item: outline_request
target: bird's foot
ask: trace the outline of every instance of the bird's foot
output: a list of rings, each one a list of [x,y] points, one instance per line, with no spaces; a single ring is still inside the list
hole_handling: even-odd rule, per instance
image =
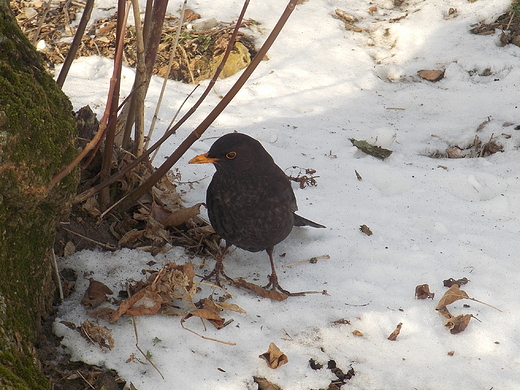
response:
[[[208,280],[214,277],[215,283],[217,286],[221,287],[221,276],[228,280],[229,282],[233,282],[233,279],[226,274],[222,265],[218,266],[220,265],[217,264],[211,273],[203,277],[203,280]]]
[[[282,288],[278,282],[277,274],[273,274],[269,276],[269,283],[261,288],[268,290],[268,289],[273,290],[277,290],[280,292],[289,296],[304,296],[306,292],[302,292],[292,293]]]

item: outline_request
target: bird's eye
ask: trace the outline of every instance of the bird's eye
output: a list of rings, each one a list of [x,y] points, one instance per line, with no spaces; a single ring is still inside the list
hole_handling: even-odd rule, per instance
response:
[[[226,154],[226,158],[230,160],[234,159],[236,156],[236,152],[232,151],[227,153]]]

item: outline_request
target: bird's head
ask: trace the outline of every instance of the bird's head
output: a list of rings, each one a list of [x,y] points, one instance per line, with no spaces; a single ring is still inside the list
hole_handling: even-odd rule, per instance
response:
[[[258,141],[247,135],[239,133],[230,133],[221,137],[213,144],[208,152],[197,156],[191,159],[188,163],[213,163],[217,170],[221,170],[229,172],[243,172],[248,170],[254,165],[260,170],[262,165],[273,161],[272,158]]]

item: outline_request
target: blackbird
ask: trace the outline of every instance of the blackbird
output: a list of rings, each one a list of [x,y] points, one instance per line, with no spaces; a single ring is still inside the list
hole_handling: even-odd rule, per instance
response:
[[[223,270],[223,257],[229,247],[233,245],[250,252],[267,251],[271,265],[271,273],[268,284],[264,288],[276,289],[288,295],[293,295],[279,286],[273,258],[273,247],[286,238],[294,226],[309,226],[317,228],[326,227],[295,214],[297,207],[296,199],[289,180],[281,168],[277,166],[273,159],[258,141],[247,135],[239,133],[230,133],[219,138],[211,147],[208,152],[192,158],[188,163],[213,163],[216,171],[207,190],[206,203],[210,222],[217,234],[225,240],[226,246],[211,275],[215,275],[218,283],[220,274],[230,280]]]

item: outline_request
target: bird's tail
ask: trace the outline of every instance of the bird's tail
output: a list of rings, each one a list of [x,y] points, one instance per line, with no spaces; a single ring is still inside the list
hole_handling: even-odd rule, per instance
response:
[[[308,226],[316,228],[324,228],[326,227],[322,225],[314,222],[294,213],[294,226],[300,227],[303,226]]]

